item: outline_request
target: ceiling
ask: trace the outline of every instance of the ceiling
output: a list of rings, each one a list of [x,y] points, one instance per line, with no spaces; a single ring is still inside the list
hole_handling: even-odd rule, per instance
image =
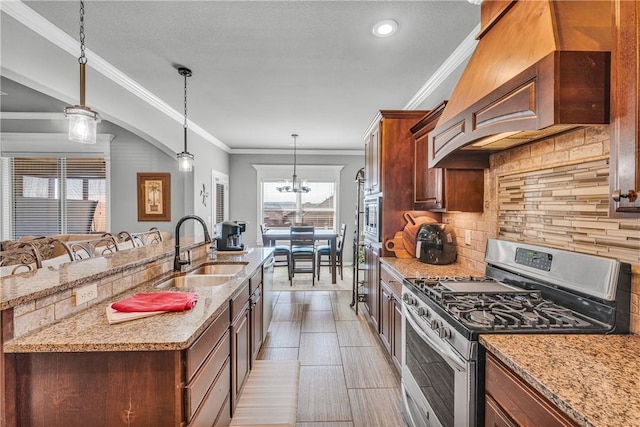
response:
[[[291,133],[299,133],[298,146],[304,149],[349,150],[362,149],[362,136],[379,109],[402,109],[429,108],[442,99],[433,100],[421,105],[422,99],[412,100],[479,23],[480,7],[463,0],[435,1],[85,1],[85,27],[88,67],[96,66],[96,55],[118,70],[137,87],[146,90],[179,113],[171,118],[177,123],[184,112],[184,82],[175,67],[186,66],[194,72],[188,80],[188,116],[190,121],[212,136],[227,152],[239,152],[269,148],[288,149],[292,144]],[[79,28],[79,1],[25,1],[27,6],[77,40]],[[3,79],[2,111],[58,112],[59,104],[50,98],[43,102],[35,92],[20,95],[20,85]],[[377,38],[371,31],[373,24],[384,19],[395,19],[399,25],[397,33],[389,38]],[[96,79],[87,78],[87,105],[100,102]],[[75,65],[75,73],[64,77],[77,86],[77,46],[76,59],[66,53],[65,60]],[[131,114],[127,119],[129,127],[135,129],[137,117]],[[103,117],[109,117],[110,111],[99,111]]]

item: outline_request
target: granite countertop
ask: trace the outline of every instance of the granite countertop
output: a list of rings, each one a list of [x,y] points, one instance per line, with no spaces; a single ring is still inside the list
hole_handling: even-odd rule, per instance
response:
[[[456,263],[445,265],[434,265],[424,263],[415,258],[380,257],[382,263],[392,268],[399,274],[405,278],[411,278],[419,276],[425,277],[428,276],[451,276],[456,275],[460,276],[469,275],[484,275],[484,273],[470,270]]]
[[[624,426],[640,426],[640,335],[575,335],[571,334],[557,335],[513,335],[489,334],[480,336],[480,343],[534,388],[556,405],[581,426],[615,427]]]
[[[180,350],[188,348],[228,305],[228,301],[238,293],[246,281],[273,251],[273,248],[254,248],[245,254],[233,255],[219,255],[216,262],[221,263],[247,262],[246,267],[226,284],[218,286],[205,286],[189,288],[169,288],[161,290],[170,290],[196,292],[200,298],[194,308],[183,312],[166,313],[113,325],[107,323],[106,308],[109,304],[138,292],[152,292],[160,290],[153,287],[160,279],[143,283],[133,289],[69,317],[55,324],[6,342],[3,349],[5,353],[115,351],[143,351]]]

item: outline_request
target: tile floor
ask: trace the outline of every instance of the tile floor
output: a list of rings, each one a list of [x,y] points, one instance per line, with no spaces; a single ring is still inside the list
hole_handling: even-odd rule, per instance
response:
[[[359,315],[350,307],[351,291],[281,291],[274,295],[275,304],[271,326],[259,359],[300,359],[301,368],[297,420],[297,427],[406,427],[401,414],[401,405],[398,376],[385,350],[365,319],[361,305]]]

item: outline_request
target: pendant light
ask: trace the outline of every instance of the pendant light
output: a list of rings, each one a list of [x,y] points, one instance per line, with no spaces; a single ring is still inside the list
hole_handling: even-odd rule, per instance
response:
[[[192,76],[192,71],[189,69],[181,66],[178,70],[179,74],[184,77],[184,122],[183,126],[184,130],[184,151],[178,154],[177,156],[179,164],[179,171],[186,172],[191,172],[193,168],[194,156],[188,152],[187,147],[187,130],[188,126],[187,121],[187,78]]]
[[[96,144],[97,125],[101,120],[98,114],[85,105],[85,80],[87,59],[85,55],[84,14],[84,1],[80,0],[80,56],[78,59],[80,66],[80,105],[68,106],[64,108],[64,114],[69,120],[69,129],[68,138],[72,141],[87,144]]]
[[[297,134],[292,134],[294,141],[293,169],[293,174],[291,183],[286,183],[276,188],[280,192],[307,193],[311,190],[304,182],[302,184],[299,180],[296,173],[296,140],[298,136]]]

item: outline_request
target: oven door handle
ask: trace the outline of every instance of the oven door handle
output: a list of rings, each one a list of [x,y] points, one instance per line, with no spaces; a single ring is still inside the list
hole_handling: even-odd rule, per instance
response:
[[[466,372],[465,362],[448,344],[440,345],[425,333],[413,318],[409,310],[404,306],[404,317],[411,325],[414,330],[420,337],[424,341],[435,351],[441,355],[448,363],[453,368],[460,372]]]

